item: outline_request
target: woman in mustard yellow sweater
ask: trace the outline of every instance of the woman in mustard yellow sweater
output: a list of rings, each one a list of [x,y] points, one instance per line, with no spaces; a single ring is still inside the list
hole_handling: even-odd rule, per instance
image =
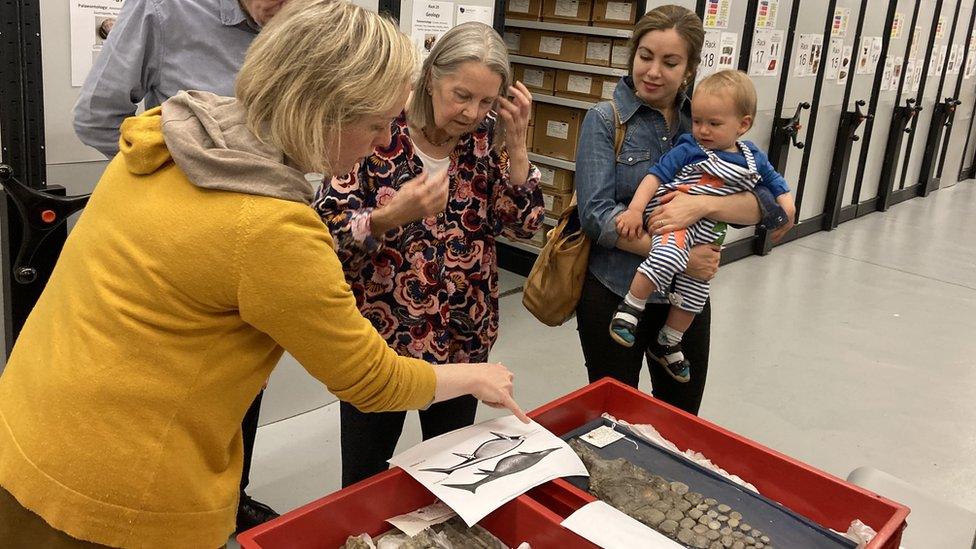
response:
[[[0,381],[0,546],[210,548],[223,545],[234,528],[242,455],[240,419],[286,348],[339,398],[367,411],[411,410],[468,393],[526,419],[511,397],[512,376],[502,365],[436,365],[397,356],[358,311],[325,226],[308,204],[313,194],[304,172],[347,173],[376,146],[388,144],[391,122],[405,105],[414,66],[412,44],[388,21],[343,1],[308,0],[288,3],[251,46],[237,82],[236,99],[185,91],[159,107],[122,123],[121,153],[110,163],[67,242],[48,285],[26,323]]]

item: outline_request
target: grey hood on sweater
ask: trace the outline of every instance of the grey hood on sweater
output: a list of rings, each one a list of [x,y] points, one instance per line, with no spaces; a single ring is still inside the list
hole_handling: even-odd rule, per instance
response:
[[[202,188],[265,196],[309,204],[313,195],[313,189],[302,172],[287,165],[283,152],[259,140],[246,126],[244,110],[236,98],[218,96],[209,92],[183,91],[162,104],[162,132],[167,147],[175,162],[193,184]]]

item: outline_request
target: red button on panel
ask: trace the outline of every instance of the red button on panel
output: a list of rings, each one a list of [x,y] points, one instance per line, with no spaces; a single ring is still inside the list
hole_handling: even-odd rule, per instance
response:
[[[46,223],[52,223],[57,219],[57,215],[54,211],[50,210],[43,210],[40,215],[42,221]]]

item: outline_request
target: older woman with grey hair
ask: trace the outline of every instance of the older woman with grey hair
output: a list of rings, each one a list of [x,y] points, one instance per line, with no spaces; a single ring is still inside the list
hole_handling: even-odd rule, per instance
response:
[[[545,214],[537,169],[529,163],[525,140],[531,106],[531,95],[522,83],[512,83],[508,57],[503,41],[493,29],[477,22],[457,26],[438,40],[422,68],[406,111],[392,123],[390,143],[363,161],[353,173],[336,178],[319,190],[313,203],[333,235],[344,270],[361,311],[397,353],[439,363],[484,362],[498,335],[498,292],[495,241],[500,234],[527,238],[540,229]],[[405,412],[365,413],[342,403],[341,424],[343,485],[348,485],[386,469],[402,430]],[[459,397],[419,412],[424,440],[473,423],[478,402],[474,398]]]

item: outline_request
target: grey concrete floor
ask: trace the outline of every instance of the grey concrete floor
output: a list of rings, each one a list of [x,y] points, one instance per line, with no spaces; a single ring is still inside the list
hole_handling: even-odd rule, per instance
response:
[[[976,510],[976,326],[976,184],[970,181],[850,222],[833,231],[818,233],[775,249],[770,256],[747,258],[722,268],[713,285],[713,333],[709,378],[701,414],[706,419],[842,478],[862,464],[877,467],[969,509]],[[336,490],[339,486],[338,409],[333,402],[259,428],[249,494],[283,512]],[[574,322],[552,329],[537,322],[522,306],[519,292],[501,299],[501,336],[491,356],[517,373],[517,400],[529,410],[587,383]],[[421,440],[415,414],[410,414],[400,445],[401,450]],[[521,287],[521,276],[503,272],[501,290]],[[272,389],[285,396],[291,384],[314,381],[288,377]],[[501,413],[481,407],[479,421]],[[646,371],[640,388],[650,391]]]

